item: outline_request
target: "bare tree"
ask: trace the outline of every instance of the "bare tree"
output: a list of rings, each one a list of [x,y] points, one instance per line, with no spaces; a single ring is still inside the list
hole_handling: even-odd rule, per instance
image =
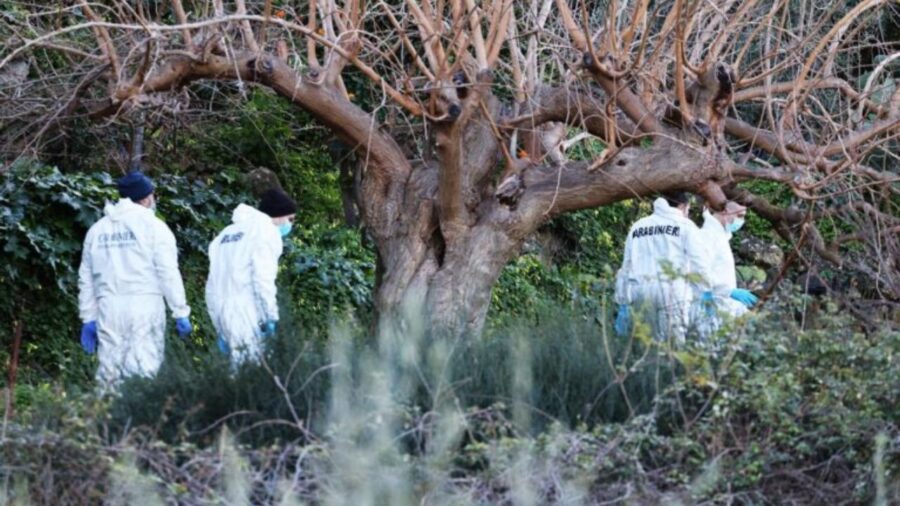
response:
[[[363,0],[307,0],[298,7],[276,7],[271,1],[175,0],[165,3],[79,0],[49,7],[40,2],[4,2],[10,34],[0,60],[0,73],[40,53],[56,53],[66,68],[32,69],[39,77],[17,85],[0,112],[7,126],[4,150],[39,154],[42,144],[68,119],[85,116],[101,122],[122,121],[148,108],[165,107],[166,97],[203,79],[265,86],[302,108],[352,148],[360,165],[359,210],[378,253],[376,309],[385,316],[407,301],[421,302],[433,326],[456,334],[480,332],[500,270],[538,226],[559,214],[674,189],[695,191],[717,208],[729,196],[750,206],[796,247],[791,258],[809,262],[810,252],[867,277],[880,300],[891,305],[900,297],[897,142],[900,125],[900,91],[888,88],[900,46],[884,38],[879,28],[897,6],[889,0],[863,0],[849,7],[845,1],[771,0],[609,0],[601,3],[582,0],[418,0],[367,2]],[[599,138],[607,147],[596,160],[568,161],[564,149],[586,136]],[[381,101],[363,107],[348,93],[343,79],[351,72],[368,80]],[[766,201],[741,182],[763,180],[785,188],[790,204],[784,208]],[[862,49],[880,56],[877,62],[860,63]],[[823,237],[819,224],[837,232]]]

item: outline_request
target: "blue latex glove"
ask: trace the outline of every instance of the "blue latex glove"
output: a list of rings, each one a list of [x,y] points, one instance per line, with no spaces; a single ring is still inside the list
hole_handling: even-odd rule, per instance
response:
[[[222,353],[226,355],[230,355],[230,347],[224,337],[220,334],[217,338],[217,344],[218,348]]]
[[[748,290],[739,288],[735,288],[730,295],[731,298],[740,302],[749,308],[753,306],[758,302],[758,298],[754,294]]]
[[[91,321],[83,324],[81,331],[80,338],[81,344],[84,350],[88,354],[92,354],[96,352],[98,338],[97,321]]]
[[[270,337],[274,335],[277,327],[277,322],[273,320],[268,320],[267,322],[260,324],[261,335],[266,338]]]
[[[623,336],[627,335],[631,327],[631,314],[629,306],[622,304],[619,307],[615,321],[614,329],[618,336]]]
[[[192,330],[192,326],[188,318],[185,317],[181,318],[177,318],[175,321],[176,326],[176,330],[179,336],[183,339],[187,337],[191,334]]]
[[[713,317],[716,313],[716,308],[714,299],[713,295],[711,291],[706,291],[701,294],[700,301],[705,311],[707,316]]]

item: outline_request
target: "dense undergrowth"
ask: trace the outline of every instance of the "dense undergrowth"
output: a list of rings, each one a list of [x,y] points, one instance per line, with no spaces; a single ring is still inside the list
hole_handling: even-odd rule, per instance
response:
[[[900,498],[897,477],[900,470],[900,406],[896,403],[900,333],[864,336],[831,307],[822,309],[816,328],[801,330],[790,315],[797,302],[768,308],[712,342],[669,351],[638,336],[628,342],[608,335],[600,324],[559,308],[533,325],[507,328],[466,344],[431,343],[415,331],[365,340],[352,325],[334,326],[327,341],[304,338],[302,330],[285,328],[271,344],[265,363],[229,373],[224,360],[213,351],[193,362],[172,357],[156,380],[131,380],[115,401],[60,388],[34,392],[30,405],[5,426],[0,467],[8,500],[29,494],[37,504],[86,504],[105,496],[111,504],[133,504],[136,497],[159,504],[420,504],[596,504],[614,500],[640,504],[678,503],[765,504],[884,504]]]

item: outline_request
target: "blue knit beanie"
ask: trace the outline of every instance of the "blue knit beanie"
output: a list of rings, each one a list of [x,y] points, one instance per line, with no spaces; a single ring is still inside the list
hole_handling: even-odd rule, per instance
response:
[[[118,189],[121,197],[130,199],[135,203],[145,198],[155,190],[152,181],[140,171],[133,171],[119,179],[117,182]]]

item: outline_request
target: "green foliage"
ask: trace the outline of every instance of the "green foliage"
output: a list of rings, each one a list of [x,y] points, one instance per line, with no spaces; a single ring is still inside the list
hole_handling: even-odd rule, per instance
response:
[[[629,200],[598,208],[569,213],[558,217],[546,227],[567,246],[559,260],[573,264],[579,272],[593,274],[599,276],[615,270],[620,266],[626,237],[631,225],[643,214],[648,212],[648,207],[640,200]]]
[[[327,149],[331,136],[324,130],[311,126],[311,120],[287,100],[267,90],[254,87],[240,107],[235,110],[236,117],[231,121],[217,122],[211,125],[199,125],[176,147],[172,139],[170,156],[161,161],[168,172],[200,174],[223,170],[238,173],[259,167],[271,169],[278,175],[285,190],[301,204],[301,211],[297,217],[297,227],[314,227],[326,224],[334,228],[342,220],[339,175]]]
[[[708,408],[700,411],[700,423],[691,430],[696,436],[726,447],[742,444],[741,436],[752,442],[725,460],[735,475],[728,485],[750,488],[762,485],[785,486],[794,480],[778,475],[777,469],[808,469],[807,473],[823,483],[822,488],[846,486],[841,480],[852,475],[854,497],[861,502],[872,493],[871,483],[873,440],[880,431],[897,431],[895,423],[900,414],[895,398],[900,375],[896,362],[900,347],[900,333],[885,330],[880,335],[866,336],[855,330],[851,320],[829,303],[819,317],[820,329],[801,331],[790,317],[792,305],[777,306],[769,318],[759,318],[738,333],[719,357],[715,385]],[[814,463],[832,461],[836,467],[828,470],[817,471]],[[900,463],[895,452],[892,467],[895,474]],[[743,436],[731,431],[735,427],[741,427]]]
[[[255,88],[241,111],[237,122],[220,126],[218,132],[213,132],[210,137],[224,143],[242,161],[241,166],[260,166],[270,168],[278,173],[286,190],[303,205],[297,219],[300,226],[309,227],[326,223],[333,225],[340,220],[340,197],[337,172],[333,167],[326,146],[327,136],[324,131],[310,127],[311,121],[301,113],[298,118],[297,108],[288,101],[269,92]],[[218,153],[208,153],[214,159],[218,157]]]
[[[0,192],[0,230],[3,234],[5,256],[14,260],[3,265],[3,279],[18,283],[30,290],[41,290],[54,286],[62,290],[72,290],[76,281],[76,263],[71,261],[79,250],[84,230],[102,215],[101,202],[113,196],[111,177],[107,174],[79,175],[67,177],[54,168],[34,166],[24,162],[11,168]]]
[[[583,141],[577,143],[567,150],[566,154],[568,158],[573,160],[590,161],[595,160],[601,156],[602,152],[606,150],[606,143],[595,137],[591,137]],[[573,128],[568,128],[568,138],[578,134],[578,130]]]
[[[791,204],[793,196],[788,188],[770,181],[753,181],[744,184],[741,186],[758,195],[765,195],[768,201],[776,206],[786,207]],[[748,212],[746,218],[746,223],[742,230],[759,237],[767,238],[771,240],[776,238],[776,234],[772,231],[770,223],[752,212]]]
[[[328,364],[324,341],[304,334],[288,335],[286,325],[279,329],[278,337],[272,340],[265,367],[251,364],[234,370],[215,346],[209,346],[206,352],[193,356],[176,346],[170,347],[160,372],[153,381],[133,377],[122,385],[122,395],[110,409],[111,427],[115,430],[122,430],[134,424],[152,427],[157,436],[168,441],[186,440],[194,444],[212,445],[219,425],[227,420],[229,426],[246,442],[266,443],[298,438],[297,428],[278,424],[265,424],[265,420],[293,420],[293,407],[287,400],[295,404],[305,424],[321,420],[324,413],[328,374],[315,372]]]
[[[599,318],[604,314],[603,299],[613,284],[614,274],[620,265],[626,236],[631,224],[643,213],[647,213],[647,206],[643,201],[631,200],[596,209],[585,210],[566,214],[555,219],[539,231],[537,240],[526,246],[526,252],[513,260],[505,267],[492,292],[489,327],[503,326],[511,319],[536,318],[542,307],[564,305],[581,310],[583,314]]]
[[[282,262],[284,277],[283,285],[290,299],[286,303],[291,307],[289,314],[295,319],[294,325],[299,328],[325,330],[333,319],[343,319],[349,315],[367,321],[371,315],[375,271],[374,254],[362,245],[359,231],[344,229],[330,229],[319,226],[301,229],[291,235],[292,246],[288,250]]]
[[[579,305],[573,309],[550,304],[537,307],[535,322],[524,318],[494,329],[482,338],[460,350],[458,357],[453,363],[455,392],[463,406],[487,407],[495,403],[508,403],[516,399],[533,412],[534,427],[544,427],[555,422],[561,422],[567,426],[626,420],[635,414],[648,412],[660,388],[655,379],[661,376],[672,380],[672,364],[659,357],[656,349],[649,349],[637,339],[619,337],[593,318],[583,317],[585,306]],[[532,381],[527,393],[518,395],[511,379],[526,362]],[[622,379],[621,385],[616,386],[617,377]]]
[[[536,255],[524,254],[513,260],[506,266],[493,290],[490,310],[492,314],[506,315],[516,318],[534,314],[541,302],[565,300],[568,294],[567,282],[556,267],[546,265]]]

